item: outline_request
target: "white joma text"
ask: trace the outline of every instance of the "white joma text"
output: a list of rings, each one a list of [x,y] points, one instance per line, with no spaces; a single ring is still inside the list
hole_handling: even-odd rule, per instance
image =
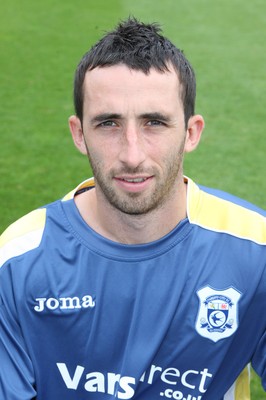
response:
[[[46,308],[53,311],[54,310],[58,309],[58,308],[63,310],[72,309],[91,308],[95,307],[95,301],[92,296],[88,295],[86,295],[81,298],[77,297],[78,296],[72,297],[68,297],[52,298],[54,297],[47,298],[41,297],[43,298],[37,298],[34,300],[38,303],[37,304],[33,309],[37,312],[41,312],[45,310],[45,308]]]

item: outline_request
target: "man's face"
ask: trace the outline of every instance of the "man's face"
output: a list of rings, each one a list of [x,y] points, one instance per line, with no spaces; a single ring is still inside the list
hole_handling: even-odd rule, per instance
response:
[[[153,69],[146,76],[143,72],[131,70],[123,64],[104,68],[97,68],[86,73],[84,85],[83,133],[86,147],[95,180],[97,194],[101,199],[124,213],[137,215],[144,214],[164,205],[178,193],[178,182],[182,182],[182,170],[183,156],[186,137],[183,108],[180,98],[180,86],[176,72],[172,69],[168,72],[161,73]]]

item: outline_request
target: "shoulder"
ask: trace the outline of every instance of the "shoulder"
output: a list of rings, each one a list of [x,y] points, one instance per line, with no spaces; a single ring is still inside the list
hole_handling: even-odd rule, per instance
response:
[[[29,213],[18,220],[8,227],[3,233],[0,237],[0,266],[2,265],[9,259],[22,254],[35,248],[38,247],[41,241],[45,226],[46,216],[46,208],[40,208]]]
[[[57,204],[72,199],[74,195],[86,190],[88,190],[94,186],[94,180],[91,178],[81,183],[77,187],[62,198],[41,208],[35,210],[27,214],[15,222],[6,229],[0,237],[0,267],[8,260],[26,253],[39,247],[42,241],[48,218],[47,216],[50,212],[50,220],[51,218],[51,213],[53,213],[52,209],[56,209]],[[55,212],[55,218],[58,218],[56,210]]]
[[[190,180],[188,182],[188,215],[190,222],[212,231],[226,233],[232,236],[252,241],[259,244],[266,245],[266,212],[258,207],[248,202],[230,194],[214,189],[198,186]]]

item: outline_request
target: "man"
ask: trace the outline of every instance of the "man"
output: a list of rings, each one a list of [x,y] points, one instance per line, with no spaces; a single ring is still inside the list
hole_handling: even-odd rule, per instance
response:
[[[9,227],[1,239],[0,297],[1,301],[0,366],[0,398],[5,400],[106,399],[124,399],[155,400],[159,399],[210,400],[232,399],[245,400],[249,398],[247,365],[252,362],[266,389],[266,321],[265,314],[266,274],[266,222],[262,211],[235,197],[198,186],[191,180],[183,177],[183,155],[197,148],[204,125],[203,117],[194,113],[195,81],[193,70],[181,51],[161,35],[157,24],[146,25],[130,18],[101,39],[82,59],[76,71],[74,94],[76,114],[68,119],[75,146],[89,158],[95,178],[84,182],[61,200],[32,212]]]

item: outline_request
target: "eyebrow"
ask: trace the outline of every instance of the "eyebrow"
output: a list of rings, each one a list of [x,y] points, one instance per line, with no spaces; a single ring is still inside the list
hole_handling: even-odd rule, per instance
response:
[[[123,115],[116,113],[102,113],[92,118],[90,122],[93,124],[96,123],[100,123],[104,121],[116,119],[116,120],[121,119],[119,120],[123,119]],[[170,121],[170,117],[159,112],[153,112],[149,113],[144,113],[139,115],[138,117],[139,119],[154,120],[159,120],[164,122],[168,122]]]
[[[168,122],[170,121],[170,117],[166,115],[159,112],[153,112],[151,113],[146,113],[142,114],[139,116],[141,119],[154,120],[159,120],[164,122]]]
[[[97,115],[90,120],[90,121],[92,124],[96,123],[100,123],[104,121],[115,119],[122,119],[122,115],[121,114],[113,113],[105,113]]]

